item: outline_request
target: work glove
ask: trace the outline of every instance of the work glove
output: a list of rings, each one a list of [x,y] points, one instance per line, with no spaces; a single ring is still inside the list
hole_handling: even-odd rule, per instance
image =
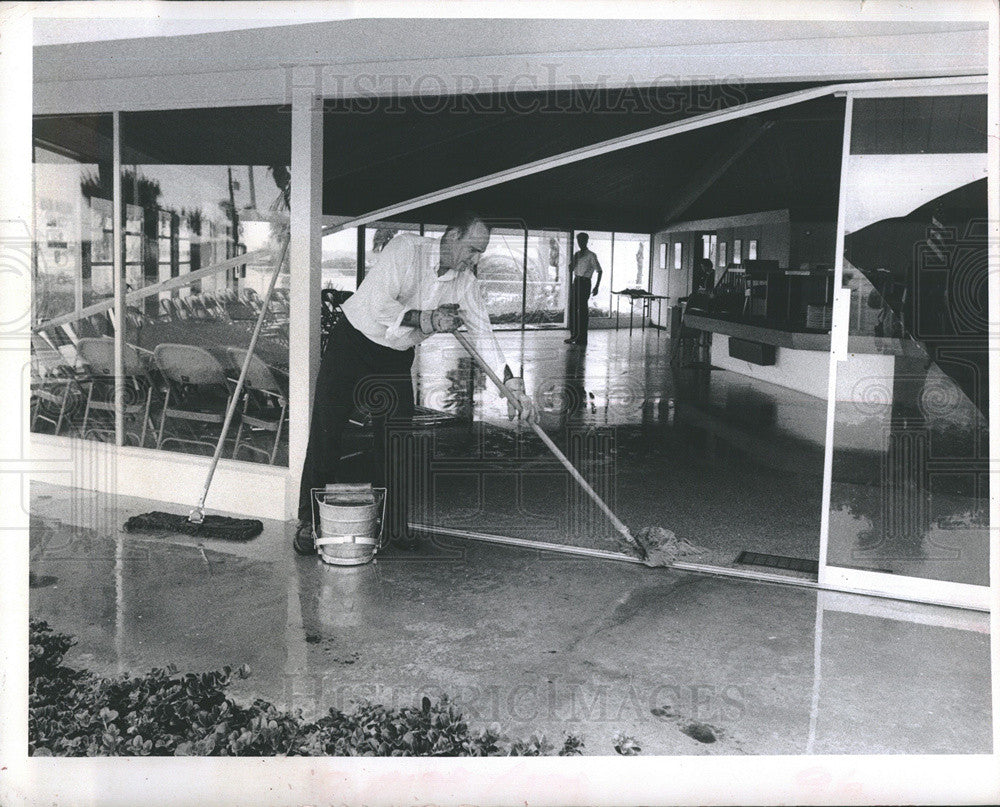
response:
[[[427,334],[431,333],[454,332],[464,323],[459,311],[458,304],[443,304],[432,310],[421,312],[421,331]]]
[[[591,295],[592,297],[596,297],[599,291],[599,287],[595,286],[593,290]]]
[[[508,419],[513,420],[515,416],[533,423],[538,423],[538,415],[531,397],[526,394],[524,381],[523,377],[513,377],[504,382],[506,388],[514,395],[518,402],[517,408],[508,398]]]

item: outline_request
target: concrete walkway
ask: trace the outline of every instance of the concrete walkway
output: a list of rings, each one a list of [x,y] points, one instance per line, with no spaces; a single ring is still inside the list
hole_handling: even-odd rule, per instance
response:
[[[584,737],[586,754],[614,754],[613,738],[619,731],[636,738],[644,754],[989,753],[991,744],[988,616],[968,612],[677,572],[456,540],[426,540],[422,548],[406,553],[386,550],[369,566],[338,569],[291,553],[291,525],[268,521],[263,535],[244,546],[174,535],[125,535],[119,527],[132,514],[168,507],[158,503],[37,483],[32,486],[31,615],[79,638],[66,663],[108,674],[174,664],[184,672],[250,664],[252,675],[231,690],[238,699],[262,698],[315,715],[364,696],[386,704],[412,704],[423,694],[449,694],[475,728],[495,722],[512,737],[543,733],[557,746],[567,732]]]

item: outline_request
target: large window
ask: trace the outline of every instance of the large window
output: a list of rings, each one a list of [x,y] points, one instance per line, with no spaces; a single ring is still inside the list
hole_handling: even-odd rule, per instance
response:
[[[482,286],[483,296],[493,324],[499,328],[520,328],[522,323],[527,327],[560,326],[565,320],[569,283],[567,275],[569,234],[564,231],[532,230],[496,225],[492,230],[489,244],[478,265],[477,272]],[[445,224],[421,223],[381,222],[364,227],[366,272],[385,244],[401,232],[409,232],[431,238],[441,238],[446,228]],[[339,243],[338,263],[347,264],[348,239],[344,236]],[[324,267],[327,267],[327,244],[333,250],[332,235],[324,238]],[[327,285],[327,274],[324,270],[324,281]]]
[[[499,325],[520,325],[522,320],[522,301],[524,278],[525,230],[503,227],[494,227],[486,250],[480,258],[477,270],[484,300],[492,322]]]
[[[531,230],[528,234],[528,257],[525,302],[525,323],[532,326],[559,325],[564,324],[569,285],[567,275],[569,260],[569,233],[558,231],[541,231]]]
[[[588,247],[597,257],[603,272],[598,292],[590,301],[590,317],[606,318],[620,314],[621,303],[618,296],[613,293],[627,289],[649,289],[650,234],[588,231],[589,238]]]
[[[648,277],[650,236],[646,234],[626,233],[616,232],[614,235],[612,271],[611,278],[615,285],[615,291],[627,288],[648,290]]]
[[[123,279],[129,300],[125,314],[125,444],[189,453],[211,454],[221,431],[222,422],[288,226],[288,164],[290,157],[287,115],[263,108],[122,114],[121,204]],[[42,226],[36,257],[32,422],[34,430],[114,441],[114,331],[109,302],[114,290],[114,225],[112,133],[110,115],[86,117],[39,118],[35,125],[36,214]],[[250,365],[247,390],[237,403],[237,415],[224,443],[223,457],[278,464],[287,462],[288,278],[286,269],[264,314],[262,335]],[[219,261],[246,253],[260,253],[246,264],[212,269]],[[239,134],[252,128],[259,136],[251,143]]]
[[[346,292],[356,291],[358,267],[358,228],[348,228],[323,236],[322,241],[322,256],[321,260],[323,288]]]
[[[576,244],[570,231],[505,226],[501,223],[494,223],[489,244],[477,268],[485,302],[493,324],[500,329],[560,327],[564,325],[571,281],[569,266]],[[650,240],[648,234],[590,232],[589,248],[597,255],[604,273],[597,296],[591,299],[591,316],[608,319],[619,305],[611,287],[649,289]],[[323,287],[352,292],[356,287],[358,238],[356,229],[350,228],[323,237]],[[447,227],[441,223],[378,222],[364,227],[364,266],[367,273],[383,247],[398,234],[405,232],[439,239]]]
[[[35,241],[33,256],[31,368],[31,430],[38,432],[102,438],[88,418],[87,403],[94,386],[91,378],[81,374],[78,347],[81,340],[110,340],[113,330],[107,310],[83,316],[83,309],[110,299],[113,295],[112,250],[113,208],[110,191],[110,179],[113,168],[111,115],[47,116],[35,119],[33,152]]]
[[[589,313],[591,317],[600,318],[610,317],[615,309],[616,298],[612,296],[612,285],[613,245],[614,233],[589,231],[588,249],[596,255],[604,273],[598,291],[597,295],[592,296],[589,305]],[[574,252],[578,250],[578,242],[574,239]]]
[[[112,165],[112,123],[110,114],[89,116],[44,116],[35,121],[33,157],[35,234],[33,293],[33,309],[36,324],[76,310],[112,295],[112,280],[110,269],[112,214],[110,194],[105,197],[98,190],[100,176],[109,177]]]

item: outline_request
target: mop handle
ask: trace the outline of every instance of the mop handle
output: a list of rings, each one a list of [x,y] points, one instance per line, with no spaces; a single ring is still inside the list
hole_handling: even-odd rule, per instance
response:
[[[225,439],[229,429],[244,386],[250,363],[252,359],[278,276],[287,254],[290,240],[290,227],[285,238],[257,319],[234,392],[228,404],[224,421],[199,502],[189,515],[189,521],[201,523],[207,497],[223,448]]]
[[[594,490],[582,475],[538,424],[529,420],[529,424],[538,436],[565,468],[579,485],[602,510],[614,526],[627,540],[632,546],[637,544],[628,529]],[[454,335],[474,360],[490,378],[500,391],[517,410],[521,412],[521,404],[517,398],[489,366],[463,333],[454,330]]]

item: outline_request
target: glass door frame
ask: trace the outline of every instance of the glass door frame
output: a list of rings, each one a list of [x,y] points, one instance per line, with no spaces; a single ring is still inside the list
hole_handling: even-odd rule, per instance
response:
[[[941,605],[989,611],[991,603],[991,587],[837,566],[829,563],[830,523],[835,417],[837,401],[837,374],[839,363],[849,358],[848,340],[851,297],[849,289],[843,289],[845,204],[848,190],[853,103],[854,98],[965,94],[988,92],[986,82],[972,79],[965,85],[951,85],[930,79],[900,88],[879,88],[845,91],[846,100],[834,267],[834,293],[828,391],[818,583],[821,588]],[[996,173],[992,169],[988,178],[988,219],[990,223],[989,261],[992,267],[998,264]],[[997,544],[996,505],[991,507],[989,565],[996,567]],[[995,169],[997,154],[996,131],[989,139],[989,166]],[[995,311],[998,302],[994,277],[988,292],[988,310]],[[991,400],[991,410],[996,409],[996,401]]]

